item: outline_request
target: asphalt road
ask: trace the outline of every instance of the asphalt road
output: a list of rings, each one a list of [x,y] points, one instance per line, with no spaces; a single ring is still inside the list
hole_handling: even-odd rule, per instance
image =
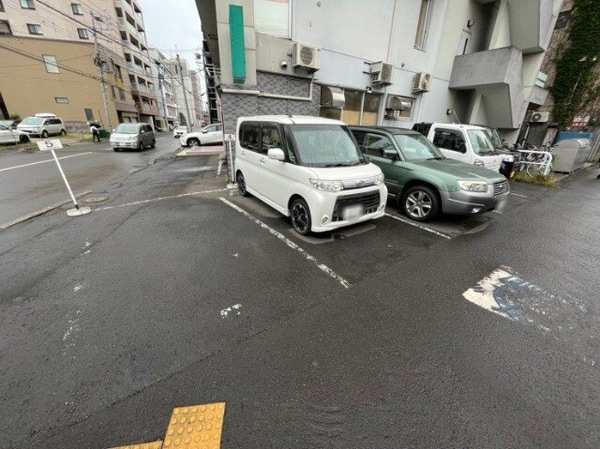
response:
[[[410,448],[596,448],[600,446],[599,301],[597,217],[600,213],[596,172],[578,172],[556,190],[515,184],[507,210],[473,219],[445,219],[426,229],[401,220],[392,207],[381,220],[315,238],[299,238],[285,219],[252,198],[243,198],[224,188],[224,177],[216,177],[216,156],[179,159],[166,154],[115,179],[93,183],[88,197],[107,196],[89,215],[72,218],[65,214],[68,205],[0,232],[0,448],[106,448],[161,439],[174,407],[221,401],[227,402],[222,448]]]

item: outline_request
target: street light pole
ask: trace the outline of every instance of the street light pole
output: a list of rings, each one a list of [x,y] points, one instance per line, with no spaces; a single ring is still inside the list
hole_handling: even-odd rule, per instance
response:
[[[98,67],[100,72],[101,86],[101,90],[103,102],[109,130],[112,130],[112,125],[108,107],[105,88],[105,83],[102,66],[103,62],[100,57],[98,47],[97,34],[95,24],[96,20],[102,22],[102,19],[98,16],[91,12],[92,22],[92,27],[94,38],[94,45],[95,53],[94,62]]]
[[[181,66],[179,54],[176,55],[176,56],[180,78],[185,105],[186,109],[187,117],[187,128],[188,132],[191,131],[191,127],[190,123],[192,118],[190,115],[185,86],[183,77],[182,66]]]

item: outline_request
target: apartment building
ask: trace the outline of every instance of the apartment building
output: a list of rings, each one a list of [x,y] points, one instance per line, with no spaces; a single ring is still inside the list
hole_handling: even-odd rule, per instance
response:
[[[199,124],[196,119],[196,115],[194,99],[194,90],[192,76],[190,76],[188,61],[180,58],[169,58],[166,64],[167,69],[165,78],[170,80],[173,91],[175,103],[177,104],[178,124],[180,115],[184,115],[187,126],[191,129]]]
[[[159,115],[156,119],[156,126],[163,130],[168,130],[175,125],[178,119],[178,107],[174,95],[171,76],[168,72],[167,62],[168,60],[162,52],[154,47],[149,50],[150,60],[154,63],[153,68],[154,79],[158,81],[158,89],[157,104]]]
[[[307,114],[339,118],[350,124],[377,124],[411,128],[415,122],[432,121],[486,124],[500,129],[508,139],[515,139],[528,110],[542,106],[548,91],[539,86],[540,68],[563,0],[379,0],[375,3],[356,0],[309,1],[301,0],[196,0],[205,40],[204,44],[207,84],[215,86],[214,98],[209,98],[209,103],[219,105],[226,133],[233,133],[238,115],[267,114]]]
[[[115,127],[119,122],[140,121],[152,123],[158,114],[155,79],[152,72],[141,9],[137,0],[97,0],[91,1],[0,0],[0,58],[3,75],[0,79],[0,115],[18,114],[22,117],[41,112],[50,112],[60,116],[73,128],[83,128],[88,121],[100,121],[105,128]]]

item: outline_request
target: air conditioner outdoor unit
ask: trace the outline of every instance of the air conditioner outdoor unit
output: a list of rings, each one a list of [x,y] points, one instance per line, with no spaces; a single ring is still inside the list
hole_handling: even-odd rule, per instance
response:
[[[318,51],[316,48],[307,46],[300,43],[294,43],[293,58],[293,64],[294,68],[299,68],[306,69],[310,71],[315,71],[320,69],[320,56]]]
[[[413,82],[412,91],[413,93],[418,92],[427,92],[430,90],[431,74],[423,72],[419,72],[414,75]]]
[[[370,74],[371,76],[371,83],[374,85],[384,86],[391,85],[392,83],[393,66],[390,64],[381,62],[378,62],[371,64]]]
[[[549,118],[550,112],[535,112],[531,115],[530,122],[541,123],[548,122]]]

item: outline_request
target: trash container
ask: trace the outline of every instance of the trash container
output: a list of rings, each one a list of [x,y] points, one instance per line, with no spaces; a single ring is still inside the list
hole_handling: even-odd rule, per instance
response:
[[[569,173],[583,168],[591,150],[591,143],[589,139],[583,138],[577,138],[575,139],[568,139],[560,141],[552,148],[552,155],[553,159],[552,164],[552,171],[556,172]]]
[[[99,136],[100,138],[104,138],[108,139],[110,136],[110,132],[106,130],[102,129],[100,129],[99,132]]]

